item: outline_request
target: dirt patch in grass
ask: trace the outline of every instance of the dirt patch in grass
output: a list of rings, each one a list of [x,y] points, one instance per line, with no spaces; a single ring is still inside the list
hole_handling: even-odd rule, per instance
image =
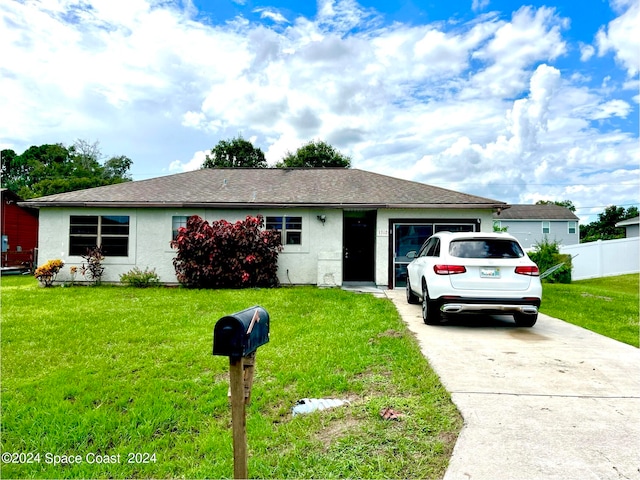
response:
[[[458,432],[440,432],[438,435],[438,440],[443,444],[445,456],[446,455],[450,457],[453,452],[456,442],[457,444]]]
[[[611,297],[595,295],[586,292],[582,292],[581,295],[582,297],[587,298],[595,298],[607,301],[609,301],[609,302],[613,300]]]
[[[384,337],[397,338],[401,338],[405,335],[403,333],[393,329],[389,329],[384,332],[378,334],[378,338]]]
[[[330,448],[332,444],[339,439],[347,435],[348,433],[356,431],[359,429],[361,421],[360,420],[349,415],[348,415],[343,418],[338,418],[334,419],[317,433],[317,438],[322,444],[325,452]]]

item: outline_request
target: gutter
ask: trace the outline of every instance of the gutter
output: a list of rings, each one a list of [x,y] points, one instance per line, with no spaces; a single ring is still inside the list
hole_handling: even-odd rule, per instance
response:
[[[57,207],[76,208],[219,208],[236,209],[259,208],[279,208],[283,209],[296,208],[321,208],[344,209],[473,209],[490,209],[499,212],[510,207],[506,204],[489,203],[485,204],[396,204],[374,203],[286,203],[246,202],[214,203],[192,202],[54,202],[22,201],[18,205],[29,208],[53,208]]]

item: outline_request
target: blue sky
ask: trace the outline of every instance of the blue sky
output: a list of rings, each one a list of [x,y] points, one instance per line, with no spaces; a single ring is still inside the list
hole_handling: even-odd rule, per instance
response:
[[[503,0],[436,1],[330,0],[307,2],[288,0],[0,0],[0,112],[0,146],[20,153],[32,145],[99,141],[104,156],[126,155],[133,160],[132,176],[136,180],[199,168],[208,150],[221,140],[241,135],[263,150],[271,164],[310,140],[325,140],[352,158],[354,167],[513,203],[534,203],[538,200],[572,200],[582,221],[590,221],[608,205],[637,206],[640,198],[640,148],[638,140],[640,48],[638,42],[640,7],[637,0],[556,0],[520,3]]]

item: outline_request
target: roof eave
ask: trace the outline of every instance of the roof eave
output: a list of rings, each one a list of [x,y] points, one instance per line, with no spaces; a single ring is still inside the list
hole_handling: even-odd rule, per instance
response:
[[[279,202],[275,203],[263,202],[228,202],[224,203],[216,202],[93,202],[48,201],[44,202],[33,201],[18,202],[22,207],[37,208],[224,208],[231,209],[254,208],[330,208],[339,209],[344,208],[359,209],[481,209],[504,210],[510,206],[500,203],[451,203],[447,204],[437,203],[427,203],[413,204],[397,203],[393,204],[379,203],[310,203],[306,202],[296,203],[287,203]]]

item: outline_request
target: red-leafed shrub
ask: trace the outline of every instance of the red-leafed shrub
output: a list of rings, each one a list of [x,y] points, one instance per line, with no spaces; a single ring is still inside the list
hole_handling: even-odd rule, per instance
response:
[[[181,227],[175,240],[171,242],[171,247],[177,250],[177,255],[173,260],[178,281],[185,286],[200,288],[234,288],[257,287],[274,287],[279,285],[277,274],[277,259],[282,247],[279,233],[272,230],[263,230],[264,222],[261,215],[255,217],[247,216],[245,220],[232,223],[225,220],[214,221],[210,224],[198,216],[193,216],[188,219],[186,227]]]

